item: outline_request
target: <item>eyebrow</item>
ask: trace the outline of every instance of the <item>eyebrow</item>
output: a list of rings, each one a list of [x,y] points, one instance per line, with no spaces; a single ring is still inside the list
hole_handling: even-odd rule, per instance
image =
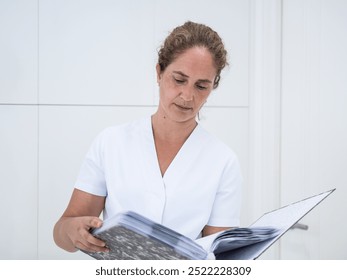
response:
[[[186,78],[189,78],[189,76],[180,71],[173,71],[173,73],[178,74]],[[198,82],[208,83],[212,83],[213,82],[207,79],[199,79]]]

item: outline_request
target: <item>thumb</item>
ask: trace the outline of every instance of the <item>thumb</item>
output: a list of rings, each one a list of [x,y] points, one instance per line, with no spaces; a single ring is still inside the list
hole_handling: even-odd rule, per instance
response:
[[[103,223],[101,219],[97,217],[85,217],[87,218],[86,221],[86,225],[91,228],[99,228],[101,227]]]

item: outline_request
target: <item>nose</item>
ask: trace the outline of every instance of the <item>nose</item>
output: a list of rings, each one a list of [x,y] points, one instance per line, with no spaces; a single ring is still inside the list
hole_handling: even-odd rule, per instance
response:
[[[183,88],[181,93],[180,96],[183,100],[183,101],[187,102],[191,102],[193,99],[194,94],[192,89],[191,89],[187,86]]]

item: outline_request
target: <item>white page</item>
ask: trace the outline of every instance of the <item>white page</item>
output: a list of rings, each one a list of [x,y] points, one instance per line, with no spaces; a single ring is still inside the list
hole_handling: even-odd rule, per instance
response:
[[[216,238],[221,232],[217,232],[217,233],[209,235],[205,237],[200,238],[195,240],[196,243],[203,247],[204,250],[208,253],[210,253],[210,249],[213,242]]]

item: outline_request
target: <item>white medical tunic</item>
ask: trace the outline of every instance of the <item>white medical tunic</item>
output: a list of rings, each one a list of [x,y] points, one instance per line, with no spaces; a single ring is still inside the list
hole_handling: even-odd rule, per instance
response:
[[[184,144],[162,177],[158,162],[150,117],[122,125],[108,128],[101,132],[94,141],[82,165],[75,187],[83,191],[96,195],[106,197],[105,207],[103,215],[105,219],[123,211],[132,210],[185,235],[193,239],[197,238],[205,225],[227,227],[239,226],[239,219],[241,199],[241,176],[239,164],[236,156],[229,148],[206,131],[198,124]]]

